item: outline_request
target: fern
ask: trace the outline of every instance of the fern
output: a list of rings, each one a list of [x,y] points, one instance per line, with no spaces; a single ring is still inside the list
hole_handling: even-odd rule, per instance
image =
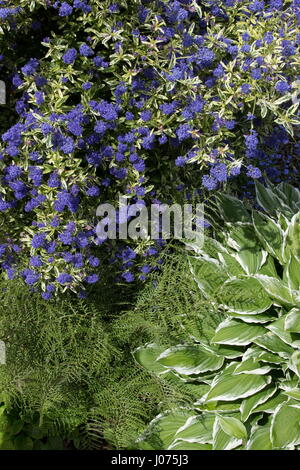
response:
[[[76,446],[82,449],[102,449],[105,441],[110,446],[120,449],[130,448],[149,422],[159,411],[187,401],[194,401],[194,385],[185,386],[169,377],[163,380],[144,370],[135,363],[131,351],[144,342],[155,341],[168,345],[181,342],[183,324],[192,337],[210,336],[219,320],[215,314],[209,311],[195,284],[191,283],[185,253],[174,254],[166,257],[162,272],[155,274],[140,293],[121,286],[115,298],[116,290],[108,287],[102,292],[92,292],[88,300],[79,300],[69,296],[54,302],[46,302],[31,292],[22,284],[3,283],[0,295],[0,339],[5,342],[7,351],[7,364],[0,366],[0,392],[4,392],[6,404],[29,425],[34,423],[44,436],[73,439]]]

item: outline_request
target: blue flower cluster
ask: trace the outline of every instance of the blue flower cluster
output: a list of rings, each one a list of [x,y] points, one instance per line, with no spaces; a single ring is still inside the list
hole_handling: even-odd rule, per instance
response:
[[[273,181],[299,180],[299,108],[297,100],[300,74],[299,46],[300,0],[212,0],[206,3],[196,0],[141,0],[133,2],[102,0],[47,1],[42,7],[37,1],[31,10],[12,1],[0,3],[1,26],[6,31],[0,65],[9,79],[14,96],[16,119],[12,126],[2,129],[0,152],[0,212],[8,228],[0,236],[0,265],[9,277],[22,276],[33,289],[41,288],[45,299],[49,299],[59,289],[81,289],[98,281],[107,266],[118,266],[120,282],[143,281],[159,264],[159,252],[164,242],[115,242],[97,239],[95,213],[101,201],[117,204],[119,195],[126,195],[129,201],[147,204],[173,199],[185,189],[191,194],[217,190],[226,184],[251,186],[254,180],[266,175]],[[31,41],[30,56],[26,56],[16,38],[23,27],[26,40]],[[60,33],[53,34],[46,21],[50,14]],[[19,55],[18,60],[12,64],[7,50]],[[234,22],[239,22],[239,27],[233,29]]]

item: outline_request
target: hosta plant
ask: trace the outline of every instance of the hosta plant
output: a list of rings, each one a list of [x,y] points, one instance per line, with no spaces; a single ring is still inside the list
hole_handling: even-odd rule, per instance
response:
[[[161,376],[172,373],[176,379],[199,386],[197,401],[186,406],[166,411],[155,418],[138,442],[139,447],[149,449],[209,449],[218,450],[245,449],[249,450],[300,449],[300,236],[300,191],[284,183],[276,187],[257,184],[257,210],[250,210],[239,200],[228,195],[219,195],[216,205],[221,229],[217,230],[213,237],[205,237],[203,246],[187,243],[194,251],[190,256],[191,273],[197,282],[202,295],[222,313],[224,317],[209,342],[201,337],[187,336],[186,343],[166,349],[154,344],[149,344],[135,351],[135,358],[141,364]]]

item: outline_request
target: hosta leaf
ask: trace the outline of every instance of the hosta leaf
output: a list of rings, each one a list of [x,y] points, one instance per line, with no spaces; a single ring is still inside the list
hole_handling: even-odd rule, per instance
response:
[[[291,357],[288,363],[288,367],[300,378],[300,351],[295,351]]]
[[[179,428],[176,433],[175,438],[179,438],[191,442],[195,442],[203,444],[212,444],[213,427],[215,419],[215,414],[203,413],[202,414],[188,418],[184,425]]]
[[[168,448],[167,450],[181,450],[185,451],[190,450],[196,450],[194,451],[201,450],[212,450],[212,448],[213,448],[211,444],[200,444],[196,442],[190,442],[183,439],[176,439]]]
[[[283,281],[286,282],[291,290],[299,290],[300,286],[300,264],[292,254],[285,268],[283,276]]]
[[[273,353],[277,353],[278,354],[282,357],[289,357],[294,351],[294,349],[281,340],[278,336],[271,332],[254,340],[254,343],[264,348]]]
[[[245,272],[242,267],[240,263],[235,259],[235,257],[230,254],[224,253],[219,253],[219,258],[229,276],[234,277],[245,274]]]
[[[247,450],[272,450],[272,445],[270,435],[270,425],[268,424],[269,425],[259,426],[255,427],[248,441],[247,446]]]
[[[235,437],[236,439],[240,439],[244,440],[247,439],[247,432],[246,428],[242,422],[234,417],[218,416],[218,420],[221,427],[225,433],[232,437]]]
[[[234,279],[226,281],[221,288],[219,298],[221,303],[229,310],[236,313],[245,314],[257,314],[262,313],[269,309],[272,304],[272,302],[257,280],[251,277],[247,277],[240,279]]]
[[[297,302],[288,286],[283,284],[283,282],[278,279],[260,274],[256,274],[255,277],[260,283],[266,292],[274,301],[280,305],[289,307],[294,306],[298,303]]]
[[[252,396],[247,398],[242,402],[240,410],[241,412],[241,417],[242,421],[247,421],[248,418],[254,409],[258,406],[266,401],[275,394],[276,390],[276,387],[271,386],[266,388]]]
[[[300,404],[291,400],[291,401],[281,404],[276,410],[273,417],[271,425],[271,440],[273,447],[278,449],[283,448],[287,446],[298,445],[300,444]]]
[[[264,375],[270,372],[272,368],[268,365],[261,365],[258,361],[253,358],[248,358],[250,359],[244,360],[238,365],[233,373],[234,373],[234,375],[251,373],[249,374]]]
[[[259,271],[257,272],[260,274],[261,274],[273,277],[278,277],[278,276],[275,265],[274,260],[270,255],[268,255],[266,261]]]
[[[223,345],[219,345],[214,348],[216,352],[216,354],[221,355],[228,359],[234,359],[242,356],[244,352],[244,348],[236,346]]]
[[[183,426],[189,417],[195,415],[195,410],[186,408],[178,408],[176,409],[167,411],[159,415],[152,420],[145,432],[137,441],[139,448],[147,450],[151,449],[156,450],[168,448],[174,440],[176,433],[181,426]]]
[[[294,388],[296,389],[292,389],[284,391],[283,394],[287,396],[296,400],[300,401],[300,388]]]
[[[281,182],[279,185],[274,188],[274,191],[277,195],[280,191],[281,198],[284,198],[284,202],[289,206],[290,206],[295,213],[299,211],[300,209],[300,191],[296,188],[289,184],[285,182]]]
[[[250,215],[245,206],[240,200],[232,196],[225,194],[220,194],[220,192],[217,196],[217,200],[219,201],[218,206],[223,217],[225,221],[230,222],[250,222]]]
[[[266,251],[276,258],[283,264],[282,253],[282,249],[283,243],[284,233],[280,226],[276,223],[269,217],[266,215],[256,211],[253,211],[252,216],[253,222],[257,236],[261,242]]]
[[[191,257],[189,260],[192,274],[204,296],[208,297],[214,295],[214,294],[228,278],[228,276],[224,268],[219,262],[212,259],[209,260],[201,258]]]
[[[243,357],[243,361],[252,358],[258,361],[265,362],[273,364],[282,364],[286,360],[277,354],[273,354],[273,353],[261,348],[257,346],[252,346],[254,347],[248,348]]]
[[[208,394],[207,393],[206,402],[219,400],[228,401],[233,401],[241,398],[245,398],[254,394],[266,387],[271,381],[271,376],[256,375],[244,374],[239,375],[227,375],[220,377],[212,387]]]
[[[292,255],[300,260],[300,211],[294,215],[288,228],[286,232],[284,243],[284,257],[287,261],[290,257]]]
[[[280,404],[286,401],[287,401],[287,397],[282,394],[283,393],[278,393],[267,400],[253,409],[253,412],[257,413],[258,412],[263,412],[272,414]]]
[[[246,323],[262,323],[260,324],[268,323],[275,320],[277,317],[271,314],[273,313],[269,312],[253,315],[239,314],[232,312],[227,312],[228,316],[242,321]]]
[[[262,250],[257,250],[254,248],[250,249],[244,249],[236,253],[235,257],[242,267],[246,274],[250,275],[255,274],[259,271],[265,262],[267,258],[267,252]]]
[[[285,317],[284,329],[289,332],[291,332],[300,333],[300,309],[293,308]]]
[[[133,354],[135,359],[137,363],[144,367],[151,372],[160,373],[165,371],[165,368],[156,361],[157,357],[166,349],[154,343],[152,343],[142,347],[136,349]]]
[[[160,364],[177,372],[182,375],[200,374],[205,372],[218,370],[223,365],[224,359],[222,356],[218,356],[205,350],[202,346],[196,344],[194,345],[181,345],[175,346],[163,352],[157,359]]]
[[[284,315],[274,322],[266,326],[267,330],[268,329],[277,335],[281,340],[290,345],[292,345],[294,339],[291,334],[287,331],[285,329],[285,318],[286,316]]]
[[[238,346],[247,345],[251,343],[255,339],[263,335],[266,331],[264,327],[259,325],[250,325],[238,320],[231,320],[227,319],[220,324],[216,331],[216,335],[212,338],[212,342],[222,344],[234,345]]]
[[[239,252],[239,251],[249,249],[259,249],[259,242],[256,238],[255,232],[252,224],[248,223],[238,223],[234,224],[228,224],[230,229],[226,239],[228,246]]]
[[[242,439],[238,439],[229,435],[223,431],[222,427],[221,427],[218,419],[216,419],[214,424],[213,435],[213,450],[231,450],[241,445],[242,443]]]
[[[278,198],[272,190],[272,189],[264,186],[260,183],[257,181],[255,181],[256,193],[256,198],[259,205],[268,213],[274,216],[276,216],[276,215],[278,208],[282,207],[282,204],[280,198]]]

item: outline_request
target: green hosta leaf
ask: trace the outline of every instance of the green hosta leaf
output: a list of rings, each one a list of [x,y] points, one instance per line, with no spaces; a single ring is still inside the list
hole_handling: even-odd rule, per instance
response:
[[[223,356],[228,359],[234,359],[242,356],[244,352],[244,348],[236,346],[218,345],[220,346],[213,347],[213,348],[218,356],[219,355]]]
[[[259,251],[254,248],[252,249],[244,249],[238,252],[235,256],[237,260],[240,264],[244,270],[247,275],[255,274],[259,271],[265,262],[267,258],[267,252],[260,250]]]
[[[258,203],[266,212],[272,214],[270,215],[276,216],[277,212],[277,210],[283,206],[282,201],[275,194],[272,190],[272,189],[264,186],[260,183],[257,181],[255,181],[256,193],[256,198]]]
[[[218,420],[221,427],[225,433],[232,437],[234,437],[237,439],[247,440],[247,432],[246,428],[242,422],[234,417],[218,416]]]
[[[212,450],[213,448],[211,444],[200,444],[196,442],[190,442],[183,439],[176,439],[168,448],[168,450],[181,450],[185,451],[190,450],[196,450],[194,451],[201,450]]]
[[[259,405],[255,408],[254,407],[253,412],[257,413],[259,412],[263,412],[273,414],[276,409],[279,405],[286,401],[287,401],[287,397],[282,394],[283,393],[278,393],[267,400],[263,403]]]
[[[272,450],[272,445],[270,435],[270,424],[262,426],[257,426],[254,428],[249,440],[248,441],[246,449],[249,450]]]
[[[283,358],[276,354],[274,354],[261,348],[257,346],[252,346],[254,347],[248,348],[243,357],[243,361],[252,358],[259,361],[274,364],[281,364],[286,361]]]
[[[240,410],[241,412],[241,417],[242,421],[247,421],[247,420],[255,408],[260,405],[266,401],[275,394],[276,390],[276,387],[271,386],[266,388],[252,396],[247,398],[242,402]]]
[[[275,320],[277,317],[271,314],[273,313],[269,312],[253,315],[239,314],[232,312],[227,312],[228,316],[242,321],[246,323],[259,323],[261,324],[268,323]]]
[[[219,300],[227,309],[233,312],[243,314],[250,314],[255,315],[264,312],[269,309],[272,304],[272,302],[260,284],[259,281],[251,277],[244,277],[246,278],[229,280],[224,283],[220,291]]]
[[[240,375],[227,375],[223,376],[216,380],[216,382],[212,384],[212,387],[206,398],[206,402],[219,400],[228,401],[233,401],[241,398],[245,398],[254,394],[266,387],[271,381],[271,377],[268,376],[245,374]]]
[[[224,268],[220,263],[212,259],[209,260],[201,258],[191,257],[190,262],[191,271],[199,287],[202,292],[206,297],[213,296],[214,294],[228,278],[228,276]]]
[[[228,224],[230,229],[226,241],[229,246],[239,252],[239,251],[249,249],[256,249],[256,250],[260,249],[259,242],[256,238],[255,232],[252,224],[248,223],[237,223],[233,225]]]
[[[228,222],[250,222],[250,215],[245,206],[240,200],[236,198],[226,194],[217,194],[217,200],[219,201],[218,206],[224,220]]]
[[[296,389],[292,389],[284,391],[283,394],[287,396],[296,400],[300,401],[300,388],[294,388]]]
[[[163,352],[157,359],[160,364],[177,372],[182,375],[200,374],[209,371],[215,371],[221,368],[224,362],[224,358],[222,356],[218,356],[205,350],[201,345],[196,344],[194,345],[179,345],[171,348]]]
[[[278,277],[273,257],[272,257],[269,255],[268,255],[265,263],[258,272],[260,274],[261,274],[273,277]]]
[[[166,349],[154,343],[152,343],[142,347],[136,349],[133,354],[135,359],[137,363],[144,367],[148,370],[152,372],[158,373],[158,374],[165,371],[165,368],[156,361],[157,357]]]
[[[278,449],[282,448],[286,448],[287,446],[298,445],[300,444],[300,404],[291,400],[291,401],[281,404],[276,410],[273,417],[271,425],[271,440],[273,447]]]
[[[260,274],[256,274],[255,277],[260,283],[266,292],[274,301],[280,305],[289,307],[297,305],[297,301],[293,295],[292,291],[290,290],[288,286],[278,279]]]
[[[270,324],[265,327],[277,335],[281,340],[290,345],[292,345],[294,341],[294,339],[292,336],[292,334],[285,330],[285,321],[286,315],[284,315],[274,322]]]
[[[159,450],[168,448],[172,443],[179,428],[184,425],[189,417],[195,415],[195,410],[187,408],[176,408],[178,409],[166,411],[155,418],[151,422],[143,435],[138,439],[137,443],[140,448],[147,450]]]
[[[258,361],[253,358],[248,358],[250,359],[244,360],[235,368],[234,375],[242,374],[246,374],[251,373],[249,374],[264,375],[270,372],[273,368],[268,365],[262,366]]]
[[[235,259],[235,257],[230,254],[224,253],[219,253],[219,258],[225,269],[227,273],[230,277],[234,277],[245,274],[245,272],[242,267],[240,263]]]
[[[193,250],[198,255],[205,255],[210,258],[218,259],[219,254],[222,253],[226,254],[227,252],[226,248],[220,243],[216,240],[210,237],[208,237],[204,235],[204,244],[203,241],[199,244],[199,242],[195,241],[193,241],[183,240],[184,243],[188,248]]]
[[[300,191],[296,188],[289,184],[282,181],[279,185],[274,188],[274,192],[282,198],[287,206],[289,206],[294,213],[297,213],[300,209]]]
[[[191,442],[196,442],[202,444],[212,444],[213,427],[215,419],[215,415],[208,413],[202,413],[202,414],[188,418],[184,425],[179,428],[176,433],[175,438],[179,438]]]
[[[300,261],[300,211],[298,213],[294,215],[288,228],[286,232],[284,243],[284,256],[287,261],[292,254],[296,258]]]
[[[263,246],[267,251],[269,253],[280,261],[283,265],[282,250],[284,236],[284,233],[280,226],[276,223],[269,217],[266,215],[256,211],[253,211],[252,215],[253,223],[255,228],[256,234]]]
[[[294,351],[294,349],[281,340],[278,336],[271,332],[267,334],[254,340],[254,343],[272,352],[272,353],[276,353],[280,355],[282,357],[289,357]]]
[[[300,264],[298,260],[292,255],[291,256],[285,268],[283,276],[283,281],[286,282],[291,290],[299,290],[300,288]]]
[[[218,419],[216,419],[214,424],[213,435],[213,450],[231,450],[241,445],[242,443],[242,439],[238,439],[229,435],[223,431],[222,427],[221,427]]]
[[[212,342],[222,344],[234,345],[238,346],[247,345],[251,343],[255,339],[263,335],[266,331],[264,327],[259,325],[250,325],[238,320],[231,320],[227,319],[220,324],[216,331],[216,335],[212,338]]]
[[[291,357],[288,363],[288,367],[300,378],[300,351],[295,351]]]
[[[289,332],[291,332],[300,333],[300,309],[293,308],[285,317],[284,329]]]

